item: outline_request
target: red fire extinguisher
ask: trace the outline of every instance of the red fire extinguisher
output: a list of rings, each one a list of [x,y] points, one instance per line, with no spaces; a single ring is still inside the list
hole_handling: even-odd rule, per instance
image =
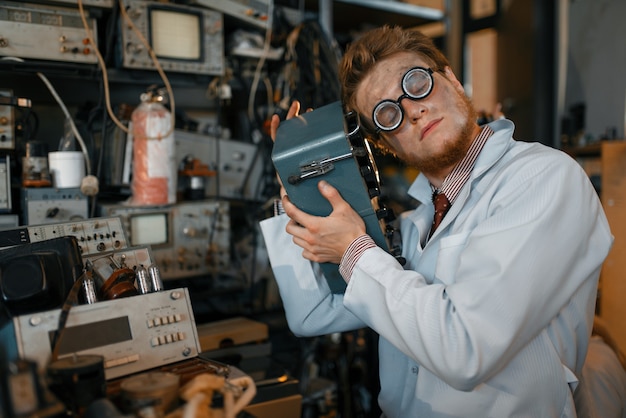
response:
[[[132,135],[133,147],[131,190],[131,203],[135,205],[157,205],[175,203],[176,197],[177,174],[174,151],[174,133],[172,117],[170,112],[164,105],[166,98],[164,92],[152,90],[141,95],[141,103],[133,112],[131,116],[132,127],[130,131]]]

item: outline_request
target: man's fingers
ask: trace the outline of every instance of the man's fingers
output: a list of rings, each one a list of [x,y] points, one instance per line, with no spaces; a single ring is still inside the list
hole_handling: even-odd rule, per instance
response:
[[[295,205],[290,201],[289,197],[285,194],[282,199],[283,208],[285,212],[293,221],[302,226],[310,224],[312,222],[308,222],[315,217],[301,210]]]
[[[275,141],[277,131],[281,121],[279,115],[275,114],[271,116],[270,125],[270,136],[273,142]],[[299,115],[300,105],[299,101],[293,101],[291,104],[286,116],[286,120],[294,117]]]
[[[277,130],[280,123],[280,118],[278,115],[274,114],[271,118],[270,125],[270,135],[273,142],[275,141],[276,135]]]
[[[337,189],[325,180],[323,180],[318,183],[318,188],[320,192],[329,202],[333,208],[333,209],[337,209],[340,205],[344,203],[345,201]]]
[[[287,114],[286,119],[289,119],[295,116],[299,116],[300,108],[300,102],[296,100],[292,102],[289,109]]]

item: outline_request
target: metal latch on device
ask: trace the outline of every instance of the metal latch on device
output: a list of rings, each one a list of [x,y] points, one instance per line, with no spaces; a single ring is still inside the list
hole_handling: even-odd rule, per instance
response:
[[[365,155],[365,150],[362,148],[353,148],[350,153],[345,154],[333,157],[326,157],[319,160],[315,160],[300,166],[300,173],[289,176],[288,181],[290,184],[294,185],[306,179],[323,175],[334,169],[334,163],[343,160],[351,158],[354,156],[360,156]]]

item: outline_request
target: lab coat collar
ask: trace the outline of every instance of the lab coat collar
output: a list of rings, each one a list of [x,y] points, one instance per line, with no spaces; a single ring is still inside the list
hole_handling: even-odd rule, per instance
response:
[[[476,178],[480,176],[501,158],[510,146],[513,139],[514,123],[507,119],[501,119],[488,123],[494,133],[488,140],[477,159],[474,168],[468,181],[469,184]],[[421,172],[407,191],[409,195],[421,203],[424,204],[431,202],[432,193],[432,189],[428,180]],[[456,203],[460,203],[459,200],[464,200],[467,188],[463,187],[461,194],[457,198]]]

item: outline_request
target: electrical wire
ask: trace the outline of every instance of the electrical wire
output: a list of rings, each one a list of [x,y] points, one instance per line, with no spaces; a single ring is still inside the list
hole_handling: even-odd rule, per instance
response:
[[[87,173],[88,175],[92,175],[91,164],[88,152],[87,147],[72,118],[67,108],[61,98],[58,94],[53,86],[44,74],[40,72],[36,73],[48,88],[53,97],[54,97],[69,123],[72,131],[76,139],[79,143],[84,156]]]
[[[270,108],[268,112],[269,115],[273,114],[273,98],[274,94],[273,91],[273,87],[270,79],[266,75],[263,79],[266,89],[267,94],[267,98],[268,104]]]
[[[257,64],[254,74],[250,90],[248,105],[248,116],[251,121],[256,120],[254,109],[257,88],[260,81],[262,68],[263,68],[271,46],[271,40],[273,21],[273,3],[271,0],[268,5],[268,17],[264,43],[264,47],[263,52]],[[270,101],[270,106],[271,108],[272,101]],[[270,115],[272,113],[270,108]]]
[[[85,12],[82,0],[78,0],[78,5],[81,19],[87,36],[95,54],[102,72],[105,97],[105,104],[107,112],[116,125],[126,133],[129,133],[129,129],[117,118],[112,109],[111,104],[108,74],[104,60],[99,51],[92,32],[87,21]],[[168,79],[161,66],[154,52],[145,38],[136,28],[126,12],[122,0],[119,0],[120,9],[123,16],[147,49],[163,82],[168,93],[171,112],[172,122],[170,129],[164,136],[170,135],[175,130],[175,101],[173,91]],[[70,125],[72,131],[76,139],[79,143],[85,160],[87,174],[92,175],[92,169],[87,147],[70,114],[66,106],[54,87],[45,75],[41,72],[37,72],[38,77],[43,81],[62,110]],[[20,62],[25,62],[23,59],[15,57],[3,57],[2,60],[14,60]]]
[[[36,72],[37,75],[44,83],[64,114],[70,125],[72,132],[79,143],[82,152],[84,156],[87,174],[92,174],[90,161],[87,147],[70,114],[65,104],[47,77],[42,72]],[[4,57],[1,59],[6,60],[24,63],[23,59],[16,57]]]
[[[122,123],[119,120],[115,115],[111,107],[110,92],[109,85],[108,74],[104,60],[98,49],[97,43],[96,43],[92,32],[86,19],[86,15],[83,6],[82,0],[78,0],[79,13],[88,39],[93,48],[96,57],[102,73],[103,82],[105,89],[105,105],[108,113],[111,118],[124,132],[128,133],[128,128]]]
[[[122,0],[119,0],[119,7],[121,14],[126,22],[140,40],[148,52],[164,84],[169,97],[169,102],[172,122],[169,131],[163,137],[169,136],[175,130],[175,100],[173,90],[168,78],[163,69],[157,57],[149,43],[136,27],[128,15]],[[116,125],[125,133],[129,133],[128,127],[121,122],[114,113],[111,106],[110,92],[107,68],[103,58],[99,51],[92,32],[87,22],[82,0],[78,0],[78,5],[81,18],[84,28],[90,43],[94,48],[94,52],[102,72],[103,81],[105,92],[105,104],[107,112]],[[149,139],[162,139],[160,138],[146,138]]]

